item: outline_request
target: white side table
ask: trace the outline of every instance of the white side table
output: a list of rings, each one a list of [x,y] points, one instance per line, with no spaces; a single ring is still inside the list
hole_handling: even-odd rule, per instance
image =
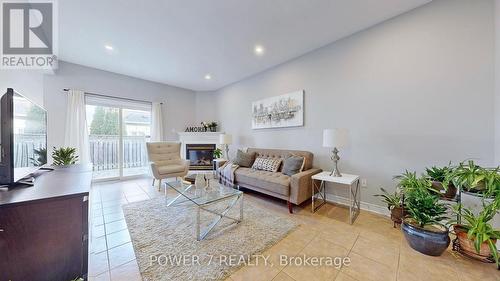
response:
[[[318,209],[326,202],[326,198],[325,183],[328,182],[340,184],[349,187],[349,208],[350,224],[353,224],[355,220],[359,214],[360,210],[360,197],[359,184],[360,178],[358,175],[354,175],[342,173],[342,177],[338,177],[330,176],[330,172],[326,171],[312,176],[312,211],[313,213]],[[321,200],[320,204],[316,206],[316,202],[319,198]],[[317,181],[321,182],[318,186]]]

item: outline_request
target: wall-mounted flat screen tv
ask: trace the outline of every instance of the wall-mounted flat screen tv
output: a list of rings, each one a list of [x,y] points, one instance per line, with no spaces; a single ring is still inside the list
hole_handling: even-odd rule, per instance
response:
[[[47,114],[46,110],[13,89],[9,88],[5,94],[0,98],[0,116],[1,120],[0,141],[0,185],[12,185],[28,177],[41,167],[47,163]]]

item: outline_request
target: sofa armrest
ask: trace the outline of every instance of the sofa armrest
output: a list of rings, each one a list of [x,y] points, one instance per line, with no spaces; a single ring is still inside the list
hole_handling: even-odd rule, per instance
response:
[[[312,197],[312,184],[311,177],[316,174],[317,174],[323,171],[317,168],[311,168],[311,169],[295,174],[291,176],[290,187],[290,202],[291,202],[297,205],[303,202]]]

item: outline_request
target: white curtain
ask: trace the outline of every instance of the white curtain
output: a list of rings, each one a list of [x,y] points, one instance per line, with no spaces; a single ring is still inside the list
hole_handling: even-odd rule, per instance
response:
[[[68,95],[67,109],[66,116],[65,139],[64,143],[66,147],[72,147],[76,148],[77,155],[79,156],[79,162],[83,164],[89,163],[89,148],[88,131],[86,119],[85,92],[77,90],[69,90]]]
[[[151,141],[153,142],[162,141],[164,140],[163,119],[162,108],[162,104],[160,103],[153,102],[152,105],[152,114],[151,135]]]

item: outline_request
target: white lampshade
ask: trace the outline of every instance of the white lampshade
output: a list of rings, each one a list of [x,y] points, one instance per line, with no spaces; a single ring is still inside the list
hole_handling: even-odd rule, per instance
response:
[[[232,135],[228,134],[221,134],[219,137],[219,143],[222,144],[232,144]]]
[[[346,129],[341,129],[337,128],[335,129],[324,129],[323,132],[323,147],[327,147],[331,148],[335,147],[340,148],[346,147],[348,144],[348,130]]]

